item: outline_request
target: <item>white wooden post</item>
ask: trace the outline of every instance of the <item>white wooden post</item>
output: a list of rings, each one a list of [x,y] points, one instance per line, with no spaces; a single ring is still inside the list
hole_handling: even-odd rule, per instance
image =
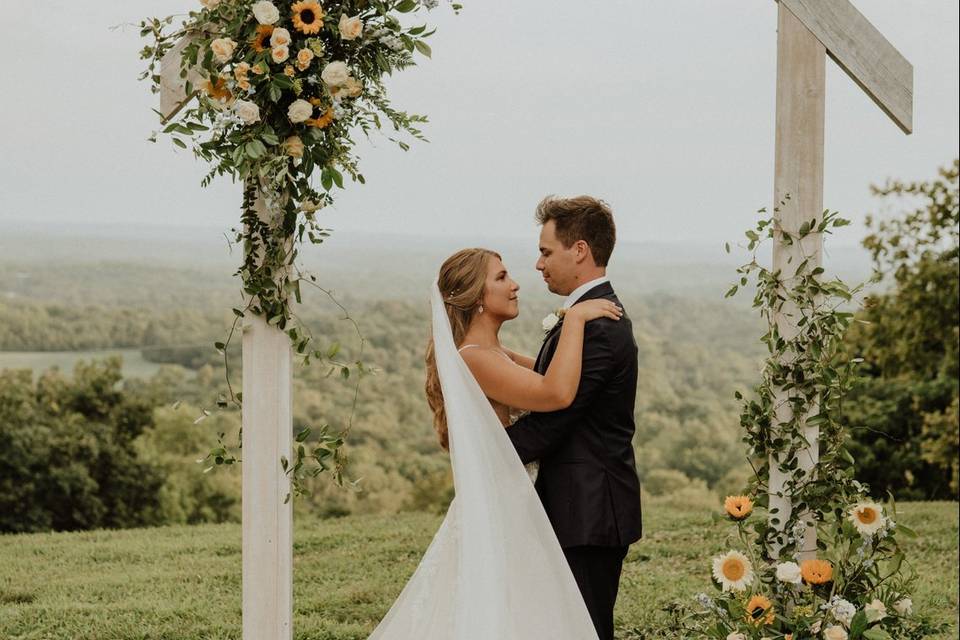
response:
[[[802,223],[819,216],[822,210],[823,156],[825,93],[825,48],[790,11],[781,4],[778,11],[778,34],[775,153],[775,194],[777,229],[787,233],[797,234]],[[805,256],[809,256],[811,267],[820,265],[822,253],[822,240],[820,234],[809,234],[802,243],[783,246],[777,233],[773,245],[773,267],[786,280],[792,277]],[[792,504],[784,486],[788,475],[780,472],[778,465],[789,460],[778,460],[776,454],[770,456],[770,509],[778,511],[770,517],[777,518],[782,525],[791,516]],[[786,306],[774,316],[780,335],[788,340],[798,335],[796,307]],[[774,396],[776,423],[789,421],[792,412],[787,400],[788,394],[779,390]],[[813,446],[800,454],[800,467],[809,472],[816,465],[818,451]],[[815,529],[810,528],[803,546],[804,553],[815,553]],[[818,436],[818,426],[806,426],[803,433],[809,442],[816,443]]]
[[[825,59],[828,54],[907,134],[912,130],[912,67],[855,8],[848,0],[779,0],[778,12],[775,168],[774,192],[776,228],[796,234],[804,221],[819,219],[823,209],[825,73]],[[810,233],[803,242],[784,247],[775,236],[773,251],[773,270],[780,270],[782,279],[792,277],[805,256],[812,267],[820,265],[822,258],[822,234]],[[770,516],[772,525],[780,531],[792,512],[791,497],[785,487],[787,476],[779,471],[777,455],[770,455],[769,506],[778,512]],[[811,446],[799,454],[799,467],[809,474],[815,467],[819,457],[818,426],[806,425],[803,434]],[[788,339],[797,335],[797,310],[786,305],[774,319],[781,334]],[[808,523],[799,556],[805,559],[816,556],[816,529]],[[788,421],[792,414],[784,392],[777,392],[774,398],[777,423]],[[771,551],[776,555],[780,549],[778,544]]]
[[[291,489],[291,483],[281,467],[281,455],[290,461],[292,453],[292,349],[288,336],[276,327],[267,324],[263,318],[248,313],[244,319],[242,341],[242,533],[242,624],[244,640],[292,640],[293,591],[292,587],[293,501],[283,502]],[[183,39],[161,61],[161,112],[166,120],[172,117],[193,97],[185,94],[185,81],[180,76],[180,62],[187,40]],[[254,205],[259,217],[265,219],[270,215],[259,193]],[[192,71],[187,74],[194,88],[203,79],[200,75]]]

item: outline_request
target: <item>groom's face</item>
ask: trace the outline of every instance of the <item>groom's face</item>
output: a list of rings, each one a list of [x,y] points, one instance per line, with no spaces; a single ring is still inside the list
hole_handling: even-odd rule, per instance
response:
[[[578,252],[576,243],[568,248],[557,238],[555,224],[553,220],[549,220],[542,226],[539,242],[540,256],[536,264],[537,270],[541,272],[548,289],[554,294],[566,296],[576,289],[578,266]]]

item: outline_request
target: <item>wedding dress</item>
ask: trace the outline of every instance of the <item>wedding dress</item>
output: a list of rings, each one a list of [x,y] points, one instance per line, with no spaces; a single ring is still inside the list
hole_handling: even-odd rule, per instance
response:
[[[456,497],[412,577],[369,640],[597,640],[597,635],[581,595],[538,496],[497,415],[457,351],[439,289],[435,282],[431,294],[433,340],[448,424],[450,454]]]

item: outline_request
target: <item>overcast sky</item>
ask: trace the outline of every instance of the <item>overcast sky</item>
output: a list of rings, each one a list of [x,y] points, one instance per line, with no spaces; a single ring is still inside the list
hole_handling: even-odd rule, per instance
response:
[[[737,236],[772,197],[776,31],[776,3],[772,0],[521,0],[464,0],[465,10],[457,17],[445,5],[427,16],[440,28],[431,41],[434,57],[390,80],[394,106],[429,115],[428,144],[416,144],[406,154],[382,139],[359,147],[366,185],[350,185],[324,220],[333,229],[427,235],[535,236],[532,208],[544,194],[594,194],[613,204],[621,238],[637,241],[719,243]],[[190,225],[229,228],[238,218],[240,188],[223,179],[206,191],[198,185],[206,168],[164,138],[155,146],[145,140],[157,125],[148,84],[137,82],[141,42],[135,27],[111,31],[110,26],[184,11],[195,5],[191,0],[125,0],[121,2],[58,0],[3,0],[4,37],[0,41],[4,88],[0,102],[0,218],[57,224],[66,221],[151,225]],[[858,220],[877,207],[867,187],[890,176],[926,179],[958,153],[958,5],[954,0],[857,0],[857,6],[915,66],[915,132],[907,137],[828,59],[825,205]],[[859,223],[837,239],[854,245],[863,234]]]

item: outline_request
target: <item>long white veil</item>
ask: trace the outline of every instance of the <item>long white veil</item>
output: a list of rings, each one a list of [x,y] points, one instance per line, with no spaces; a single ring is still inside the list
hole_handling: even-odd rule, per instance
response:
[[[598,637],[572,574],[536,492],[497,415],[457,351],[439,288],[435,282],[431,293],[433,341],[448,423],[450,452],[456,495],[444,520],[411,579],[369,640],[593,640]]]

